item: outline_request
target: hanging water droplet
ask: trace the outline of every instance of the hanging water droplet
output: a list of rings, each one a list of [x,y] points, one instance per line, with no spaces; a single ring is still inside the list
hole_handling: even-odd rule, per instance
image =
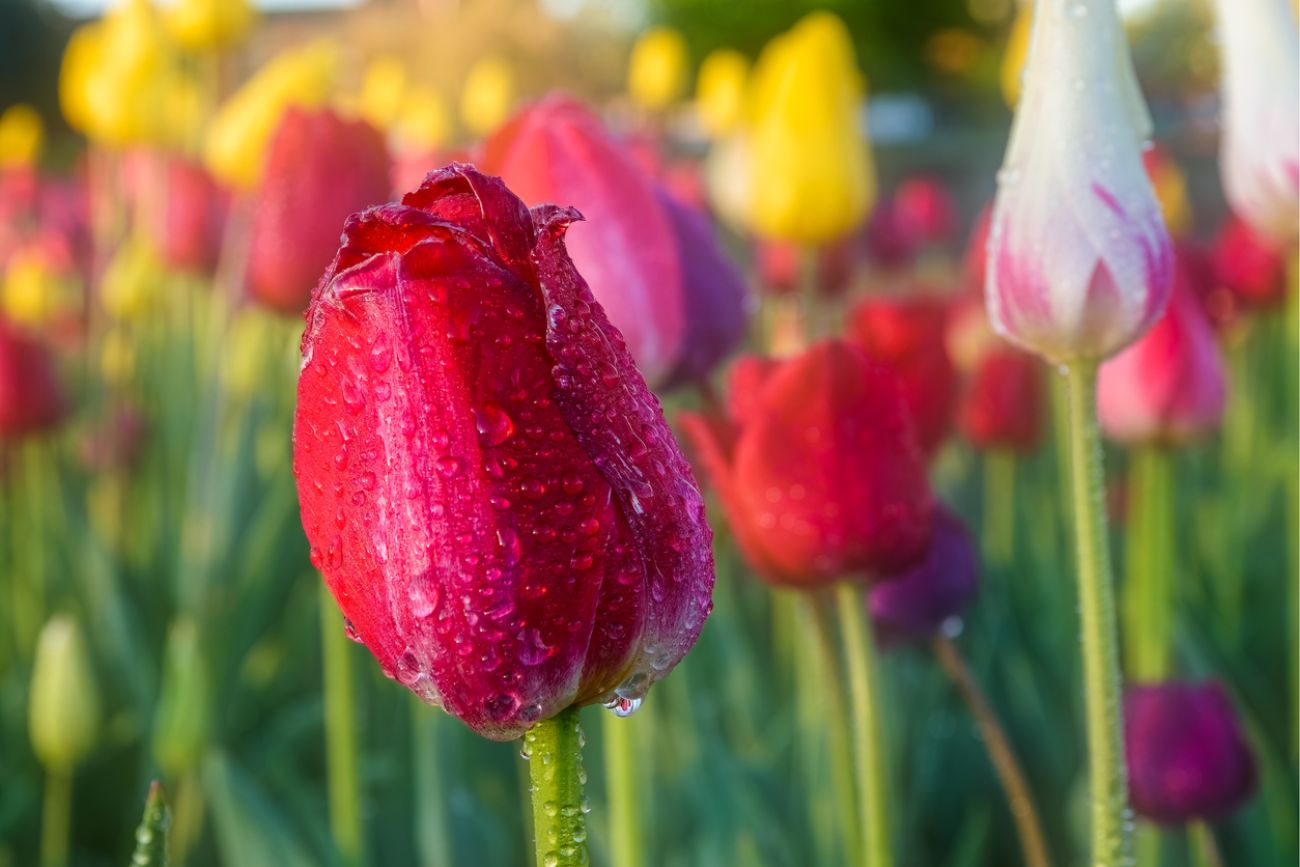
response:
[[[514,423],[509,414],[501,407],[492,403],[487,403],[474,409],[477,432],[481,443],[485,446],[498,446],[507,441],[514,434]]]
[[[642,703],[642,698],[627,698],[616,696],[604,704],[604,707],[610,710],[618,717],[623,718],[630,716],[638,710]]]

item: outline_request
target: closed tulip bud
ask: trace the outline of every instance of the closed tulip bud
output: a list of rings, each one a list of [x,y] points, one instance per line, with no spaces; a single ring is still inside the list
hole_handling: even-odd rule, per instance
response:
[[[28,435],[46,431],[58,424],[65,414],[66,403],[53,358],[46,348],[32,337],[0,318],[0,443],[11,442]]]
[[[177,777],[195,769],[202,758],[207,744],[212,711],[207,670],[196,626],[191,620],[181,619],[172,624],[168,634],[159,699],[154,719],[152,749],[160,768],[169,776]]]
[[[394,121],[393,133],[399,149],[403,151],[433,152],[445,145],[449,136],[451,123],[445,102],[438,92],[427,86],[415,86],[406,90]]]
[[[509,118],[515,104],[515,80],[514,73],[508,63],[500,57],[491,56],[479,60],[469,70],[462,90],[460,104],[460,117],[464,126],[472,135],[481,137],[491,134]]]
[[[749,74],[749,61],[742,53],[729,49],[717,49],[706,56],[698,71],[695,99],[695,113],[705,132],[712,137],[719,137],[733,132],[741,123],[745,107],[746,86]]]
[[[397,121],[407,89],[407,77],[405,67],[395,57],[381,56],[373,60],[367,65],[357,100],[356,108],[362,118],[378,129],[386,130]]]
[[[722,419],[683,413],[682,423],[726,511],[729,524],[752,568],[769,583],[806,587],[825,585],[855,574],[884,575],[908,567],[923,555],[930,537],[933,506],[924,462],[893,375],[846,342],[826,341],[785,362],[741,366],[744,376],[732,383],[733,418]]]
[[[986,291],[990,319],[999,333],[1021,346],[1056,362],[1106,358],[1135,340],[1156,320],[1167,301],[1173,269],[1170,241],[1139,154],[1150,125],[1136,85],[1114,0],[1044,0],[1035,4],[1034,29],[1025,78],[1025,91],[1017,109],[992,216]]]
[[[978,585],[978,558],[970,537],[960,519],[944,506],[936,509],[932,538],[924,557],[910,568],[891,576],[870,589],[867,596],[868,609],[882,642],[921,641],[934,636],[950,621],[960,617],[973,601]]]
[[[807,278],[804,269],[804,258],[809,252],[794,244],[773,240],[759,240],[756,246],[756,266],[763,291],[775,295],[783,295],[805,290],[803,283]],[[851,238],[845,238],[818,249],[815,254],[815,289],[825,297],[835,297],[843,294],[851,284],[859,258],[857,247]]]
[[[952,195],[942,181],[937,178],[926,176],[915,176],[907,179],[899,185],[891,198],[892,209],[902,230],[917,248],[945,244],[951,240],[956,228],[957,214]]]
[[[843,22],[829,12],[813,12],[765,47],[756,64],[750,100],[749,143],[749,222],[758,234],[817,246],[852,232],[864,222],[875,197],[874,169],[862,122],[863,92],[851,41]]]
[[[1185,278],[1179,278],[1174,296],[1161,319],[1141,339],[1101,366],[1098,384],[1098,417],[1104,431],[1112,438],[1129,443],[1178,444],[1213,432],[1221,423],[1225,407],[1227,384],[1223,361],[1216,336]]]
[[[1004,449],[1024,453],[1035,450],[1042,436],[1044,405],[1042,368],[1035,358],[1010,347],[1003,346],[988,351],[979,359],[959,403],[958,424],[962,433],[971,444],[980,449]]]
[[[140,320],[159,306],[168,287],[168,280],[164,265],[152,241],[142,233],[136,233],[118,248],[106,267],[99,288],[99,300],[105,311],[111,318],[124,321]]]
[[[1256,787],[1256,764],[1226,692],[1215,682],[1200,683],[1169,682],[1129,687],[1125,694],[1124,723],[1130,797],[1135,813],[1153,822],[1169,825],[1222,819],[1247,801]]]
[[[32,243],[12,252],[0,276],[0,310],[16,324],[33,328],[42,328],[79,313],[83,287],[82,279],[75,269],[66,244],[57,236],[37,236]]]
[[[1285,303],[1288,291],[1288,251],[1285,245],[1262,233],[1240,218],[1232,217],[1224,224],[1215,237],[1211,254],[1215,284],[1228,290],[1242,307],[1264,310],[1277,309]]]
[[[382,135],[364,121],[345,121],[328,109],[309,111],[291,109],[286,112],[269,150],[266,175],[254,194],[246,283],[250,295],[263,305],[286,314],[297,315],[305,309],[312,290],[337,247],[340,226],[349,214],[388,199],[390,178],[390,162]]]
[[[908,297],[867,299],[854,308],[846,327],[846,336],[873,361],[889,368],[895,375],[905,407],[912,419],[922,451],[927,455],[933,455],[949,432],[956,400],[958,383],[955,369],[946,349],[947,305],[940,299],[919,294]]]
[[[1300,41],[1295,12],[1285,0],[1217,0],[1219,34],[1222,51],[1224,115],[1220,160],[1224,188],[1233,211],[1259,231],[1293,243],[1297,237],[1300,203]]]
[[[455,163],[434,173],[400,204],[371,209],[348,220],[343,245],[312,299],[305,336],[294,433],[294,461],[303,522],[317,564],[355,634],[398,681],[492,739],[509,739],[568,707],[601,701],[628,711],[693,645],[711,608],[712,560],[701,495],[654,398],[564,250],[564,233],[577,212],[549,204],[530,211],[500,180]]]
[[[75,620],[65,615],[57,615],[46,622],[39,636],[33,668],[28,707],[29,732],[33,751],[47,770],[67,774],[92,751],[99,736],[101,711],[99,690],[80,628]]]
[[[563,200],[574,205],[590,222],[574,225],[566,242],[573,258],[615,326],[620,329],[639,368],[654,387],[700,378],[733,348],[742,336],[746,317],[746,291],[742,280],[720,250],[710,226],[699,216],[668,197],[591,112],[569,98],[554,95],[523,111],[484,145],[483,168],[497,173],[529,204]]]
[[[34,108],[24,103],[19,103],[10,106],[0,113],[0,169],[4,169],[34,165],[40,157],[45,141],[44,124],[40,115]]]
[[[221,106],[209,127],[203,147],[204,161],[215,177],[232,187],[246,189],[253,187],[262,176],[268,147],[288,107],[308,108],[320,105],[329,96],[338,56],[334,46],[327,42],[319,41],[281,53],[256,72],[246,83]]]
[[[152,242],[162,262],[171,269],[211,273],[216,267],[221,248],[229,202],[228,192],[218,186],[203,165],[164,152],[143,150],[128,153],[124,166],[126,198],[134,206],[138,223]]]
[[[689,56],[685,38],[678,32],[668,27],[655,27],[640,35],[633,45],[629,59],[627,89],[634,102],[646,109],[654,111],[666,109],[682,98],[687,89]]]
[[[255,23],[256,14],[249,0],[181,0],[168,8],[166,22],[173,37],[179,44],[193,51],[200,51],[225,48],[240,42]]]

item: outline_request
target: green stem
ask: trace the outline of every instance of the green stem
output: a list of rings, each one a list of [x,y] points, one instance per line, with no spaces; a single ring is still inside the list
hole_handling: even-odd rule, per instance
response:
[[[47,772],[43,804],[40,859],[41,867],[63,867],[68,864],[72,791],[72,773],[70,769],[49,768]]]
[[[1199,867],[1224,867],[1224,861],[1211,827],[1203,821],[1195,821],[1188,825],[1188,831],[1191,841],[1194,854],[1194,863]]]
[[[411,704],[412,748],[414,768],[415,832],[419,864],[423,867],[440,867],[453,864],[452,839],[447,821],[446,776],[442,760],[440,730],[444,721],[427,705],[412,697]]]
[[[537,867],[576,867],[589,863],[583,787],[585,779],[581,757],[581,734],[577,707],[572,707],[538,723],[525,734],[525,748],[529,758]]]
[[[1096,867],[1126,867],[1132,863],[1132,834],[1127,797],[1126,770],[1122,737],[1122,713],[1116,633],[1114,593],[1103,498],[1102,454],[1095,410],[1097,363],[1079,362],[1069,366],[1067,375],[1069,398],[1071,484],[1076,535],[1092,817],[1092,864]]]
[[[336,846],[344,864],[353,867],[363,863],[363,836],[359,794],[357,737],[354,713],[354,686],[349,643],[335,603],[326,586],[321,582],[320,595],[329,809],[331,830]]]
[[[1123,587],[1123,618],[1126,671],[1130,679],[1143,682],[1163,679],[1171,673],[1173,639],[1175,554],[1171,454],[1161,446],[1146,446],[1132,456],[1129,471],[1129,520],[1126,539],[1126,572]]]
[[[645,862],[645,843],[642,828],[640,793],[643,781],[636,755],[641,717],[621,718],[612,713],[602,714],[602,727],[611,847],[610,862],[615,867],[641,867]]]
[[[850,717],[844,702],[844,680],[835,641],[832,621],[831,600],[823,595],[806,595],[807,610],[818,656],[822,688],[814,693],[821,706],[819,717],[823,724],[829,752],[831,787],[834,797],[842,859],[851,859],[861,849],[858,837],[858,805],[854,785]]]
[[[993,449],[984,454],[984,506],[983,523],[985,552],[991,564],[1000,568],[1008,566],[1014,560],[1015,542],[1016,478],[1016,455],[1008,449]]]
[[[871,626],[860,587],[844,582],[836,587],[836,602],[845,652],[847,676],[854,720],[853,743],[857,761],[859,821],[862,828],[861,863],[864,867],[890,867],[892,860],[890,837],[889,797],[878,696],[879,688]]]

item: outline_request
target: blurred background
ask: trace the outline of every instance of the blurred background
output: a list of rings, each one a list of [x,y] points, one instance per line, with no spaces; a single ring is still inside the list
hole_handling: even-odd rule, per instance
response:
[[[0,867],[127,864],[149,780],[161,777],[172,801],[173,865],[528,864],[532,856],[519,745],[488,743],[387,680],[362,645],[337,641],[344,624],[322,595],[301,530],[289,456],[301,310],[336,247],[343,215],[412,190],[427,171],[453,159],[477,159],[515,112],[560,89],[582,102],[637,171],[704,215],[745,287],[750,348],[780,349],[795,287],[813,277],[836,324],[863,298],[924,293],[957,307],[980,292],[978,217],[995,190],[1027,35],[1027,14],[1015,0],[796,2],[789,0],[277,0],[270,2],[3,0],[0,6],[0,774]],[[1224,865],[1276,865],[1297,861],[1296,631],[1297,468],[1294,250],[1243,234],[1226,213],[1217,172],[1219,63],[1209,7],[1193,0],[1130,0],[1121,4],[1158,144],[1148,166],[1225,359],[1231,385],[1223,426],[1174,452],[1178,674],[1225,683],[1259,766],[1259,785],[1246,805],[1214,827]],[[780,594],[753,580],[719,519],[717,608],[694,652],[633,717],[647,865],[839,863],[829,824],[835,806],[808,659]],[[1085,850],[1087,812],[1070,535],[1060,508],[1060,384],[1044,370],[1010,398],[1013,432],[952,423],[932,463],[933,484],[978,538],[983,557],[981,594],[960,623],[949,623],[1022,759],[1058,864]],[[857,124],[874,159],[875,205],[831,244],[758,241],[729,203],[727,145],[743,111],[746,70],[774,38],[816,9],[841,18],[856,52]],[[886,672],[900,865],[1021,864],[1016,832],[968,710],[924,644],[891,649]],[[599,707],[586,709],[593,863],[629,864],[603,807],[608,790]],[[725,362],[661,390],[668,414],[708,404]],[[1107,497],[1117,526],[1128,522],[1130,451],[1113,448]],[[1160,864],[1207,863],[1192,834],[1165,830]],[[952,348],[964,401],[982,381],[977,361]],[[710,77],[701,65],[728,50]]]

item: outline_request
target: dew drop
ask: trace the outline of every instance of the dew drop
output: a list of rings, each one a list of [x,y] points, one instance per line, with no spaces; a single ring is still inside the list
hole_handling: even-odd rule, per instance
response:
[[[485,446],[498,446],[506,442],[514,434],[514,422],[506,411],[496,404],[488,403],[474,409],[477,432],[481,443]]]
[[[461,458],[453,456],[445,456],[438,459],[436,464],[439,474],[446,478],[453,478],[459,475],[464,469],[464,462]]]

